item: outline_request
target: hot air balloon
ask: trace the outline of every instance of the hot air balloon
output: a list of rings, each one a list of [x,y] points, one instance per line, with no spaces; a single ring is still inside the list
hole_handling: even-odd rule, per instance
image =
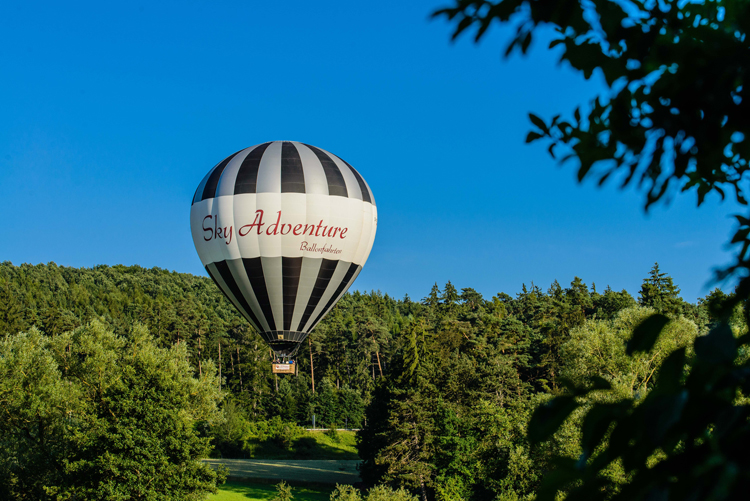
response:
[[[377,210],[371,190],[361,175],[346,161],[318,147],[292,141],[273,141],[246,148],[227,157],[211,169],[198,186],[191,207],[191,231],[196,250],[209,275],[228,299],[259,333],[282,362],[290,361],[310,333],[353,283],[369,256],[377,229]]]

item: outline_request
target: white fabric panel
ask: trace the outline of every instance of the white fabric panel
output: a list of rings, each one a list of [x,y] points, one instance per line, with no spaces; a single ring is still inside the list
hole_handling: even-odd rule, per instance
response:
[[[305,183],[305,193],[311,194],[329,195],[327,178],[324,169],[315,153],[304,145],[298,142],[293,142],[300,156],[302,164]]]
[[[354,198],[362,200],[362,196],[358,181],[348,166],[341,159],[334,155],[327,152],[331,158],[338,167],[342,174],[346,184],[349,198]]]
[[[305,310],[309,302],[322,262],[322,258],[303,258],[299,284],[295,304],[294,312],[291,323],[292,329],[296,328],[301,320]]]
[[[276,325],[276,330],[283,330],[283,288],[282,265],[282,257],[271,257],[261,256],[262,267],[270,304],[272,309],[274,321]]]
[[[365,255],[369,247],[372,233],[373,217],[372,212],[373,206],[369,203],[365,202],[361,203],[360,212],[361,221],[360,222],[361,232],[357,248],[353,262],[360,265],[364,265]]]
[[[357,199],[323,195],[312,195],[296,193],[244,194],[208,199],[193,205],[191,209],[191,227],[194,243],[204,264],[227,259],[282,256],[291,257],[321,257],[341,260],[363,264],[371,247],[376,225],[376,207]],[[259,208],[263,211],[261,231],[248,225],[255,223]],[[215,228],[218,223],[221,234],[219,239],[215,237]],[[341,238],[341,228],[346,228],[345,238]],[[338,251],[342,252],[321,252],[321,249]],[[299,235],[293,234],[297,228]]]
[[[195,204],[191,207],[191,229],[193,240],[199,255],[204,266],[214,262],[223,260],[223,250],[222,245],[226,247],[222,239],[215,239],[215,220],[216,212],[215,208],[217,199],[212,198],[201,201]],[[211,218],[207,218],[210,214]]]
[[[294,228],[298,225],[302,225],[298,232],[304,231],[304,223],[309,223],[307,215],[307,202],[309,195],[302,193],[284,193],[279,195],[281,204],[282,218],[279,228],[279,235],[265,237],[278,239],[280,247],[279,254],[286,257],[302,257],[304,254],[300,244],[305,238],[301,235],[294,235]],[[326,194],[324,198],[329,198]]]
[[[334,197],[326,195],[307,195],[305,199],[306,209],[306,224],[314,225],[313,234],[305,233],[299,236],[299,248],[308,250],[302,250],[302,256],[311,257],[323,257],[329,259],[338,259],[338,256],[324,253],[314,249],[323,249],[326,242],[326,237],[318,235],[322,228],[318,229],[318,225],[322,224],[325,225],[329,224],[331,211],[331,201],[339,197]],[[306,230],[303,225],[302,231]],[[318,236],[314,235],[317,231]]]
[[[302,330],[305,332],[309,332],[314,324],[313,323],[333,295],[340,284],[349,268],[350,264],[345,262],[340,261],[337,266],[325,291],[318,304]]]
[[[212,211],[215,219],[218,223],[221,234],[221,238],[212,240],[213,246],[219,249],[223,260],[237,259],[242,257],[239,251],[237,235],[237,229],[234,223],[234,213],[233,209],[234,203],[234,196],[215,197]]]
[[[217,186],[216,195],[217,197],[234,195],[234,188],[238,171],[248,154],[259,146],[257,145],[245,149],[237,153],[228,164],[223,171]]]
[[[260,256],[259,236],[255,228],[251,229],[249,227],[255,221],[257,205],[257,195],[248,193],[246,194],[241,194],[231,197],[233,201],[233,217],[236,227],[236,231],[235,235],[237,239],[238,251],[243,258],[255,258]],[[244,230],[243,231],[243,226],[248,227]],[[242,231],[245,235],[241,236]]]
[[[329,220],[332,226],[337,227],[346,228],[345,238],[340,238],[340,231],[335,237],[331,237],[326,240],[326,244],[342,250],[342,254],[334,255],[328,254],[329,258],[350,262],[354,260],[359,243],[361,232],[361,219],[357,217],[360,211],[362,201],[357,199],[340,197],[328,197],[327,203],[330,205],[330,215]]]
[[[267,148],[264,153],[259,166],[256,191],[257,194],[266,193],[281,193],[281,163],[282,141],[277,141],[271,143]]]
[[[372,222],[370,234],[367,241],[369,242],[367,246],[359,264],[363,265],[368,259],[373,246],[378,224],[377,209],[376,205],[372,205],[371,214],[372,218]]]
[[[258,255],[265,257],[277,257],[282,255],[281,250],[281,235],[272,235],[274,226],[279,220],[279,213],[282,209],[282,194],[279,192],[275,193],[258,193],[256,196],[256,210],[263,210],[263,219],[264,225],[259,236],[254,229],[254,233],[257,237],[258,247]],[[249,215],[248,219],[256,217],[254,212],[251,218]]]
[[[251,308],[261,324],[258,330],[262,332],[270,331],[270,327],[257,300],[256,296],[247,277],[247,274],[241,259],[237,259],[226,262],[237,284],[245,299]]]

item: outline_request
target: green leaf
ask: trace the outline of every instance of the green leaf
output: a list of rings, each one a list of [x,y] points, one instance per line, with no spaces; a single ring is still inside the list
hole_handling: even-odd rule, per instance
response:
[[[694,345],[696,354],[700,360],[713,364],[731,364],[737,355],[737,342],[727,322],[722,321],[705,336],[697,338]]]
[[[579,387],[570,379],[565,377],[557,377],[557,383],[564,388],[574,395],[585,394],[585,391],[581,392]]]
[[[526,143],[530,143],[543,137],[543,135],[539,133],[532,131],[530,132],[529,132],[526,139]]]
[[[688,393],[685,389],[675,394],[663,396],[657,396],[640,405],[639,410],[644,417],[644,421],[648,425],[644,426],[645,436],[649,439],[650,447],[648,443],[641,443],[636,445],[645,448],[644,457],[649,456],[654,449],[660,447],[665,439],[667,433],[671,427],[679,421],[688,398]]]
[[[596,447],[604,437],[613,421],[618,418],[621,413],[621,404],[596,404],[586,415],[583,422],[581,436],[581,445],[585,458],[588,458]]]
[[[463,17],[458,24],[456,29],[452,36],[453,41],[467,28],[472,24],[474,20],[470,17]]]
[[[660,392],[670,393],[676,391],[680,388],[686,360],[685,353],[685,348],[683,347],[670,354],[663,362],[659,370],[657,381],[657,390]]]
[[[529,47],[532,40],[532,33],[533,32],[529,31],[524,38],[522,42],[521,49],[524,54],[527,52],[528,48]]]
[[[553,435],[567,418],[579,405],[571,395],[563,395],[555,398],[539,406],[534,412],[529,422],[527,437],[531,443],[538,443],[548,439]]]
[[[589,378],[592,384],[591,390],[609,390],[612,388],[610,382],[603,378],[599,376],[594,375]]]
[[[541,485],[535,497],[536,501],[554,501],[557,497],[557,492],[563,489],[571,483],[580,479],[583,473],[576,468],[576,461],[570,458],[556,457],[553,461],[555,468],[547,473],[544,477]]]
[[[631,355],[636,352],[646,352],[650,351],[664,327],[668,324],[670,320],[666,315],[656,313],[647,318],[635,328],[631,339],[627,342],[627,354]]]
[[[549,131],[545,123],[542,119],[535,115],[531,113],[529,113],[529,118],[533,125],[534,125],[540,129],[543,133],[547,134],[550,132]]]

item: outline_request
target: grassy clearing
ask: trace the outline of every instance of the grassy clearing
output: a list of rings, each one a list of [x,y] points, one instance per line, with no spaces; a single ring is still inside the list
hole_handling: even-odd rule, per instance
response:
[[[284,448],[270,440],[254,444],[246,457],[254,459],[309,459],[332,460],[359,460],[356,448],[356,431],[339,431],[334,435],[324,429],[319,431],[309,431],[303,436],[295,440],[290,449]]]
[[[241,482],[231,481],[222,486],[217,494],[209,496],[208,501],[246,501],[250,500],[263,501],[269,501],[275,497],[277,491],[274,483]],[[318,487],[298,487],[292,486],[292,493],[294,497],[294,501],[329,501],[330,495],[334,488]]]
[[[314,460],[262,459],[207,459],[206,462],[214,468],[225,467],[228,471],[230,480],[265,482],[275,483],[284,480],[294,485],[315,486],[322,484],[334,485],[338,484],[352,484],[361,480],[357,469],[360,460]]]
[[[331,437],[329,432],[322,431],[308,432],[315,440],[319,448],[325,448],[335,451],[336,457],[331,457],[330,459],[347,459],[355,460],[359,459],[356,447],[356,432],[352,431],[337,431],[335,437]],[[329,459],[320,457],[319,459]]]

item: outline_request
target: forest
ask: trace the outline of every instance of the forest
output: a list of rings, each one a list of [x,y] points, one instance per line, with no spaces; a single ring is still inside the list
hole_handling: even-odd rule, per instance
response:
[[[270,372],[271,352],[209,278],[136,266],[61,267],[54,264],[16,266],[8,262],[0,263],[0,401],[0,426],[4,455],[0,460],[0,494],[9,499],[69,499],[116,485],[114,472],[125,467],[148,446],[121,444],[124,424],[117,411],[136,412],[147,399],[153,406],[161,390],[172,396],[155,432],[178,437],[187,451],[149,451],[147,457],[179,457],[183,465],[205,456],[250,457],[259,444],[294,451],[300,428],[310,428],[314,414],[317,427],[358,429],[357,444],[364,484],[403,487],[424,500],[533,499],[556,457],[578,458],[581,454],[581,426],[587,402],[642,399],[654,388],[661,363],[677,349],[688,348],[711,328],[733,296],[717,289],[693,304],[682,299],[671,277],[656,265],[646,274],[637,297],[608,287],[601,291],[577,277],[568,285],[523,285],[515,296],[501,292],[488,299],[471,288],[435,284],[422,299],[394,298],[379,291],[347,293],[317,328],[297,356],[297,375],[275,375]],[[526,433],[533,411],[552,398],[591,381],[593,376],[606,380],[612,391],[582,395],[581,406],[548,438],[533,444]],[[625,346],[636,328],[657,313],[669,320],[648,357],[629,357]],[[192,472],[193,492],[209,492],[222,474],[200,469]],[[152,400],[120,383],[140,378],[156,389]],[[740,303],[729,321],[735,336],[748,332]],[[604,471],[616,485],[627,483],[627,473],[615,463]],[[50,372],[18,378],[24,367],[38,367],[41,359]],[[68,386],[53,386],[52,373],[68,381]],[[103,449],[112,465],[101,468]],[[89,484],[80,488],[83,471]],[[25,498],[19,491],[38,493]]]

